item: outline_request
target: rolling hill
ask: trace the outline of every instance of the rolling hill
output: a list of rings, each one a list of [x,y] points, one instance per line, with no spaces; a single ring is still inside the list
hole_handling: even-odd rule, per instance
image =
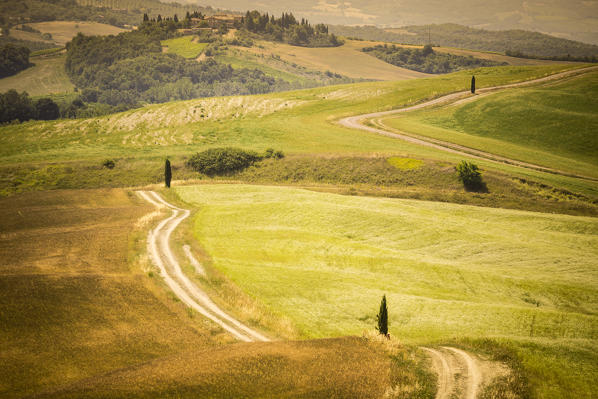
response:
[[[597,273],[593,265],[598,255],[598,224],[595,218],[583,218],[417,201],[345,196],[289,188],[222,184],[175,187],[182,200],[198,209],[193,226],[194,236],[209,256],[206,265],[223,273],[244,291],[250,293],[270,311],[288,316],[306,338],[361,334],[375,323],[378,300],[385,293],[389,301],[390,333],[404,342],[429,345],[440,342],[482,342],[486,345],[506,346],[515,353],[536,397],[589,397],[597,372],[595,357],[598,320],[595,314]]]
[[[399,28],[388,28],[384,29],[373,26],[330,26],[330,31],[342,36],[359,38],[369,40],[423,45],[430,42],[436,45],[466,49],[504,53],[509,50],[537,56],[563,56],[570,55],[575,57],[598,56],[598,45],[579,42],[552,36],[543,33],[520,30],[506,30],[498,31],[474,28],[450,23],[432,25],[407,26]]]
[[[598,93],[598,73],[594,72],[580,77],[536,87],[518,89],[506,92],[487,95],[458,104],[386,119],[384,123],[399,130],[450,141],[463,145],[547,166],[575,169],[582,173],[593,173],[598,166],[598,141],[593,133],[598,127],[598,120],[595,111],[598,105],[593,101]]]
[[[572,0],[523,1],[513,0],[498,2],[490,0],[477,1],[461,0],[447,2],[431,1],[403,0],[399,2],[387,0],[355,0],[350,2],[327,0],[309,0],[300,2],[263,0],[256,4],[247,0],[220,0],[216,6],[242,11],[257,7],[265,11],[278,14],[291,10],[300,17],[305,17],[314,22],[322,22],[341,25],[373,25],[391,27],[414,25],[453,23],[492,30],[521,29],[546,33],[560,37],[598,44],[598,31],[596,23],[598,16],[598,7],[594,1]],[[195,1],[187,0],[187,4]]]

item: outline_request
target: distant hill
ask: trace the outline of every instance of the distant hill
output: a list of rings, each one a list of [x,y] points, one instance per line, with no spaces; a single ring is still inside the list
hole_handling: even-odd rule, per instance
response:
[[[574,57],[581,57],[598,55],[598,46],[560,38],[536,32],[520,30],[493,31],[473,28],[455,24],[410,26],[394,29],[382,29],[372,26],[329,26],[330,32],[347,37],[353,37],[370,40],[411,44],[426,44],[429,40],[436,45],[505,53],[508,50],[538,56],[564,56],[568,54]]]
[[[591,43],[598,45],[598,2],[594,0],[501,0],[453,0],[449,1],[393,0],[301,0],[262,0],[258,2],[249,0],[177,0],[180,2],[210,4],[236,10],[257,9],[277,14],[291,11],[298,17],[304,17],[315,23],[321,22],[329,24],[346,25],[373,25],[381,27],[391,27],[432,24],[453,23],[493,30],[521,29],[542,32],[559,37]]]

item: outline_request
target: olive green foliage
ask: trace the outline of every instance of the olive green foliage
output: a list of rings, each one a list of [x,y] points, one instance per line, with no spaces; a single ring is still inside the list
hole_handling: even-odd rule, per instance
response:
[[[462,161],[456,166],[456,170],[459,178],[463,183],[466,188],[472,190],[480,189],[483,185],[481,173],[477,165],[471,162],[466,161]]]
[[[366,47],[361,50],[393,65],[422,72],[438,74],[473,68],[506,65],[506,63],[501,63],[493,61],[476,58],[469,56],[462,56],[446,53],[435,52],[431,46],[427,45],[422,49],[413,49],[384,44],[371,47]]]
[[[175,100],[224,95],[265,93],[288,87],[287,82],[267,76],[263,71],[246,69],[233,69],[230,65],[222,64],[212,59],[199,63],[176,54],[163,54],[160,40],[169,37],[177,27],[182,25],[171,20],[166,20],[159,22],[147,21],[137,31],[122,33],[117,36],[89,37],[78,35],[67,45],[66,71],[77,86],[83,89],[83,100],[89,102],[97,102],[115,106],[123,104],[133,105],[140,101],[159,103]]]
[[[172,176],[171,165],[169,160],[167,159],[166,158],[165,165],[165,175],[164,173],[165,181],[165,185],[167,188],[171,188],[170,187]]]
[[[313,47],[334,47],[342,45],[343,41],[338,39],[334,34],[329,34],[328,26],[323,24],[319,24],[312,26],[307,20],[303,19],[299,21],[294,17],[292,13],[283,13],[280,18],[276,18],[267,14],[262,14],[257,11],[248,11],[244,17],[242,27],[248,31],[259,34],[271,40],[283,42],[298,46]]]
[[[30,51],[27,47],[18,47],[12,44],[7,44],[0,48],[0,78],[13,75],[29,67],[30,65],[29,59]]]
[[[113,169],[115,166],[115,161],[111,159],[107,159],[103,161],[102,166],[108,169]]]
[[[242,170],[263,159],[258,153],[251,151],[246,151],[241,149],[228,147],[230,148],[213,148],[196,154],[187,161],[187,166],[198,172],[208,175],[228,174],[234,172]]]
[[[381,301],[380,308],[379,312],[377,316],[377,330],[380,334],[384,335],[388,335],[388,312],[386,299],[386,295],[384,295]]]

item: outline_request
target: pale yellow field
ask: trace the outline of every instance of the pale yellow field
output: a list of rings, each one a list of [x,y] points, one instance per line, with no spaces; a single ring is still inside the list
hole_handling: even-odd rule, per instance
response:
[[[362,52],[361,48],[367,45],[363,42],[347,40],[345,44],[339,47],[317,48],[312,48],[293,46],[286,44],[261,41],[257,43],[262,47],[254,47],[249,49],[242,47],[236,47],[240,50],[246,51],[267,56],[278,55],[284,60],[312,69],[337,73],[353,78],[358,78],[380,80],[401,80],[427,77],[431,75],[394,66]]]
[[[101,23],[80,21],[53,21],[49,22],[44,22],[27,24],[43,33],[50,33],[53,39],[57,44],[64,45],[80,32],[86,35],[115,35],[127,30]]]
[[[65,55],[61,54],[59,55],[32,57],[29,61],[35,65],[15,75],[0,79],[0,92],[5,92],[11,89],[14,89],[20,92],[25,91],[31,96],[39,96],[51,94],[73,92],[74,86],[69,79],[64,69]]]

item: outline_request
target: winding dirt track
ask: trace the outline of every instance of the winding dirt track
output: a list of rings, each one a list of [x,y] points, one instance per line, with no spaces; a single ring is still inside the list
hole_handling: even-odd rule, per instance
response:
[[[260,341],[265,342],[270,341],[267,337],[248,327],[229,315],[221,309],[209,298],[207,294],[191,281],[183,272],[177,260],[170,247],[170,235],[179,224],[191,214],[189,210],[179,208],[167,202],[154,191],[138,191],[139,195],[144,199],[160,209],[164,208],[172,210],[172,215],[161,221],[155,229],[150,231],[148,235],[148,252],[154,264],[159,268],[161,276],[169,287],[182,302],[217,324],[236,338],[246,342]]]
[[[563,171],[508,158],[452,143],[444,141],[420,136],[410,135],[388,127],[382,124],[379,120],[383,117],[396,114],[409,112],[441,104],[446,104],[458,101],[472,101],[478,98],[477,94],[486,94],[495,91],[564,79],[573,76],[598,70],[598,65],[584,68],[562,72],[536,79],[517,83],[484,88],[476,90],[476,96],[470,98],[470,91],[463,91],[445,95],[423,103],[403,108],[348,117],[338,121],[341,125],[349,128],[358,129],[402,140],[408,142],[452,153],[499,163],[508,164],[535,170],[594,181],[598,181],[596,178],[573,174]],[[366,126],[361,122],[376,119],[375,123],[378,127]]]
[[[266,342],[271,340],[258,332],[246,326],[223,311],[198,287],[184,274],[175,256],[170,247],[170,237],[172,233],[190,214],[189,210],[179,208],[167,202],[158,194],[152,191],[137,191],[141,197],[158,208],[171,210],[172,214],[161,221],[156,228],[148,232],[148,252],[153,262],[159,269],[161,275],[168,286],[181,301],[218,325],[239,340],[247,342],[261,341]],[[457,348],[447,347],[433,349],[423,348],[432,357],[432,366],[438,377],[438,388],[436,399],[450,399],[456,397],[460,397],[464,399],[475,399],[482,381],[481,374],[476,360],[467,353]],[[185,245],[184,252],[199,274],[206,273],[198,262],[193,256],[189,247]]]

